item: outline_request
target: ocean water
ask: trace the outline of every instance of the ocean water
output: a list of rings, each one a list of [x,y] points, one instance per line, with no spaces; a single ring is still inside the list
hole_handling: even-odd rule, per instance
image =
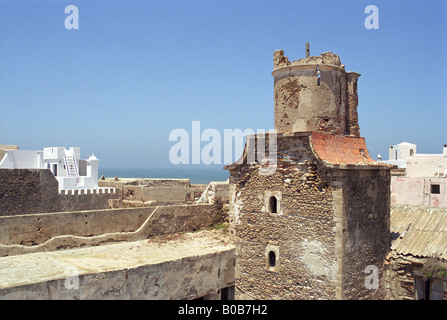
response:
[[[119,178],[167,178],[190,179],[191,184],[207,184],[212,181],[225,181],[229,178],[229,173],[227,170],[223,170],[222,166],[218,167],[203,167],[186,166],[182,167],[162,168],[99,168],[99,178],[103,175],[107,178],[112,178],[116,176]]]

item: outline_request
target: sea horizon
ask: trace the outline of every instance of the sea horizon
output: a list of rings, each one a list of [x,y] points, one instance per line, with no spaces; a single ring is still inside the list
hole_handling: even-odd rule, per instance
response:
[[[98,177],[112,178],[116,177],[121,178],[156,178],[179,179],[190,179],[190,184],[207,184],[213,181],[226,181],[229,177],[229,172],[221,167],[210,167],[180,166],[182,167],[154,168],[129,168],[121,167],[99,168]]]

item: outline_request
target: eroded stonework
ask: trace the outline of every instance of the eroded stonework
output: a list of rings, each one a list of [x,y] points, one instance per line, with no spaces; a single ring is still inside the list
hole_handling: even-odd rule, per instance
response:
[[[236,244],[236,299],[346,299],[379,298],[383,291],[365,289],[365,268],[369,265],[376,265],[379,269],[388,250],[389,220],[389,168],[365,161],[360,151],[355,157],[345,160],[349,165],[332,164],[324,160],[323,150],[318,154],[311,144],[317,145],[313,135],[322,140],[328,134],[305,133],[277,134],[277,155],[276,170],[271,174],[261,174],[262,163],[249,163],[246,155],[241,163],[225,167],[230,171],[230,232]],[[366,148],[363,139],[344,137],[338,145],[341,148]],[[247,137],[247,145],[253,145],[252,140],[262,138],[257,135]],[[270,250],[277,261],[270,261]]]
[[[274,52],[274,69],[272,73],[274,80],[274,99],[275,129],[280,132],[322,131],[341,135],[360,136],[357,111],[358,100],[357,91],[357,80],[360,74],[353,72],[346,72],[337,55],[330,52],[324,53],[317,57],[310,57],[290,62],[281,49]]]
[[[230,173],[230,210],[229,217],[230,233],[236,246],[235,299],[381,299],[386,295],[383,287],[373,289],[365,282],[370,270],[378,270],[374,276],[379,283],[383,276],[382,267],[389,248],[390,167],[376,162],[369,155],[364,138],[360,137],[357,109],[358,102],[357,85],[358,73],[347,72],[336,54],[329,52],[291,62],[280,49],[274,52],[274,111],[276,132],[248,136],[245,150],[241,158],[233,164],[225,167]],[[254,159],[259,154],[268,156]]]

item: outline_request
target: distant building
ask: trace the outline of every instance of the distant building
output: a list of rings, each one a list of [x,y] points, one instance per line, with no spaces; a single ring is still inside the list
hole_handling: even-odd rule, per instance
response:
[[[436,177],[445,178],[447,175],[447,145],[443,145],[443,154],[420,154],[416,153],[412,156],[407,159],[406,176],[411,177]]]
[[[395,165],[399,168],[406,168],[407,162],[406,160],[411,156],[412,156],[417,153],[416,152],[416,145],[411,143],[406,142],[402,142],[402,143],[395,145],[389,146],[389,160],[387,161],[382,161],[382,162]]]
[[[423,205],[435,207],[447,207],[447,198],[446,194],[447,180],[447,145],[444,145],[442,154],[418,154],[416,151],[416,145],[410,143],[404,142],[390,147],[389,148],[389,160],[383,161],[378,159],[379,162],[396,165],[398,168],[392,171],[391,189],[391,202],[396,204]]]
[[[1,161],[5,155],[5,150],[19,150],[19,146],[15,145],[0,145],[0,163]]]
[[[56,178],[59,184],[59,193],[63,190],[94,189],[98,189],[98,164],[99,160],[93,155],[85,160],[80,160],[80,148],[71,146],[68,150],[63,147],[48,147],[41,150],[17,150],[5,149],[5,154],[0,163],[0,169],[49,169]]]

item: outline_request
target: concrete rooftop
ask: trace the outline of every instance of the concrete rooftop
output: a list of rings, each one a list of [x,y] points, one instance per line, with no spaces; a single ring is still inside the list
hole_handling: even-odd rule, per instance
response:
[[[152,273],[162,273],[162,278],[170,279],[175,282],[180,274],[160,271],[167,264],[173,265],[177,263],[183,271],[193,273],[187,276],[194,278],[194,270],[187,271],[188,267],[182,267],[182,262],[188,261],[193,264],[201,264],[208,256],[217,262],[211,261],[211,265],[206,267],[199,267],[200,271],[204,271],[201,277],[205,276],[208,267],[212,279],[214,272],[213,267],[217,267],[215,274],[225,274],[225,270],[221,270],[220,262],[224,268],[228,262],[232,265],[233,261],[228,261],[233,256],[234,246],[229,243],[225,230],[207,230],[191,233],[178,234],[159,236],[146,240],[131,242],[123,242],[85,248],[46,252],[40,252],[0,258],[0,298],[6,299],[25,298],[68,298],[64,293],[63,297],[58,294],[66,287],[65,280],[76,273],[80,280],[80,290],[70,292],[72,298],[88,299],[96,295],[100,286],[105,293],[113,287],[112,283],[116,282],[116,276],[110,276],[119,272],[124,272],[123,285],[128,288],[113,296],[118,299],[127,298],[145,299],[168,298],[189,298],[180,296],[167,296],[154,292],[155,296],[148,294],[150,288],[145,288],[146,295],[131,289],[140,283],[143,279]],[[129,277],[129,270],[145,269],[136,279],[137,283],[133,286]],[[51,282],[59,280],[58,289],[59,293],[48,296],[47,290],[51,291]],[[230,269],[225,281],[232,282]],[[222,255],[227,255],[223,261],[218,257]],[[193,280],[189,287],[197,287]],[[40,287],[42,292],[32,287]],[[194,288],[199,296],[200,290]],[[96,291],[90,295],[91,290]],[[92,286],[92,282],[98,282]],[[7,290],[13,288],[17,290]]]

